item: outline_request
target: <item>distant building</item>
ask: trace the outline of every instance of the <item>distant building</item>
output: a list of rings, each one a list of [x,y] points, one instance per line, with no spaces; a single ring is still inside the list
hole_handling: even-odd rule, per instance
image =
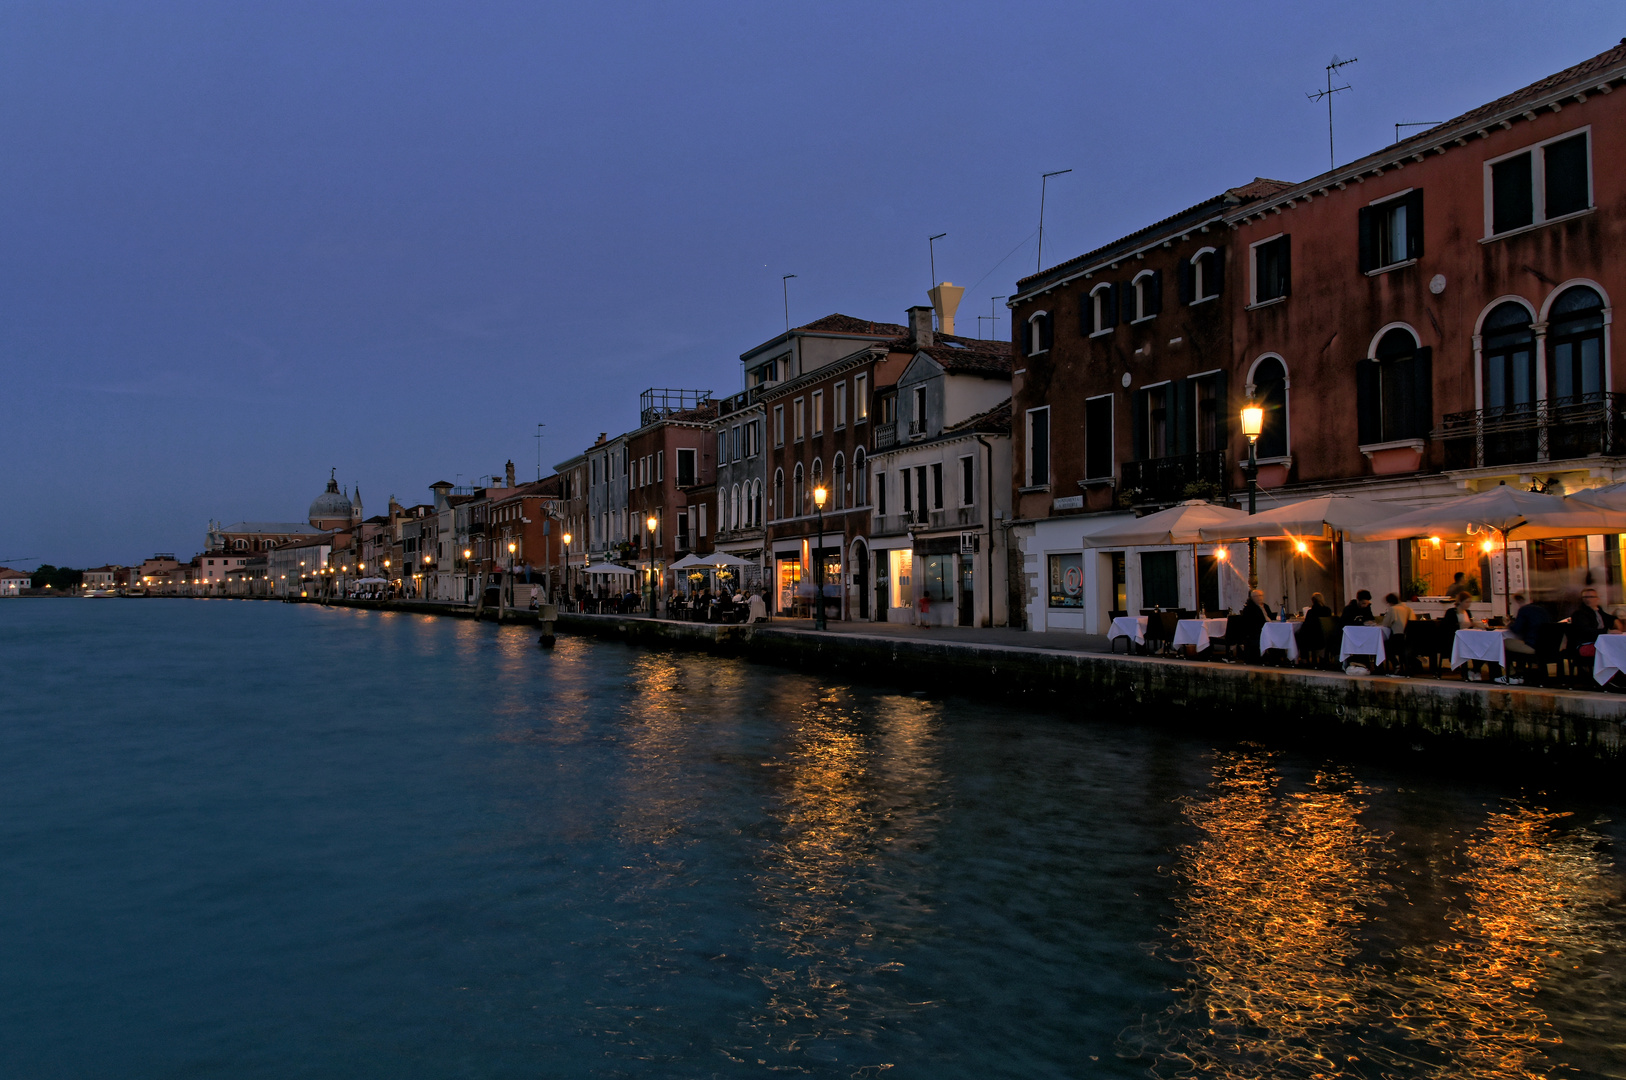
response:
[[[0,597],[15,597],[20,595],[23,590],[30,588],[31,584],[31,574],[7,568],[0,568]]]

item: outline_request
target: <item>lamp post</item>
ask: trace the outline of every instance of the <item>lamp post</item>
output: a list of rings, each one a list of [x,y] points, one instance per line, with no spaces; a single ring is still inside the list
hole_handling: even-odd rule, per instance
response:
[[[656,604],[657,600],[653,565],[655,554],[654,534],[658,526],[658,519],[652,514],[646,518],[646,528],[649,535],[649,566],[650,614],[652,618],[657,616]]]
[[[814,554],[816,603],[815,612],[815,629],[821,631],[827,630],[823,588],[822,521],[822,511],[828,495],[827,489],[821,485],[814,488],[813,497],[817,513],[817,523],[818,537]]]
[[[1241,411],[1242,430],[1248,440],[1248,459],[1245,472],[1248,488],[1248,512],[1250,516],[1256,514],[1256,497],[1258,468],[1256,452],[1256,442],[1262,431],[1263,408],[1251,400]],[[1249,574],[1249,593],[1258,588],[1258,577],[1256,555],[1258,538],[1250,536],[1248,542]]]
[[[563,592],[562,601],[568,605],[570,593],[568,572],[569,568],[569,546],[573,537],[568,531],[562,534],[563,554],[563,561],[562,584]]]

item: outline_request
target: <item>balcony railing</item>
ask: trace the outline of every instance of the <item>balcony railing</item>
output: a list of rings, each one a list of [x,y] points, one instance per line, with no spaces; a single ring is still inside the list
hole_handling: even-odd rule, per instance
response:
[[[874,444],[875,449],[883,449],[897,445],[897,426],[896,422],[878,424],[875,429]]]
[[[1193,498],[1216,498],[1227,493],[1226,455],[1222,449],[1190,454],[1127,462],[1122,467],[1122,489],[1132,505],[1171,504]]]
[[[1626,453],[1626,394],[1595,393],[1526,404],[1446,414],[1436,438],[1442,442],[1446,469],[1466,469]]]

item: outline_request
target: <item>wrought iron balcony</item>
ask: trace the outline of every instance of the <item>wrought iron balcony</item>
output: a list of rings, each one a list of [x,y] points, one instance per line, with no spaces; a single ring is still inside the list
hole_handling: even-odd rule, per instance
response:
[[[1442,442],[1446,469],[1464,469],[1580,458],[1592,455],[1626,454],[1626,395],[1600,392],[1547,401],[1446,414],[1435,437]]]
[[[1191,454],[1127,462],[1123,464],[1121,490],[1131,505],[1172,504],[1191,498],[1218,498],[1227,492],[1226,454],[1222,449]]]

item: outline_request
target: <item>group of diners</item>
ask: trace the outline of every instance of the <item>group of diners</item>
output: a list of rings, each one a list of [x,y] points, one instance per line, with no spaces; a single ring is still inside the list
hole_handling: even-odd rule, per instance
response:
[[[1289,664],[1366,674],[1376,671],[1410,677],[1429,672],[1438,677],[1461,668],[1463,679],[1517,685],[1526,682],[1606,685],[1626,667],[1626,619],[1603,609],[1597,590],[1587,586],[1576,609],[1560,620],[1547,608],[1516,593],[1510,598],[1511,618],[1475,616],[1468,592],[1460,591],[1437,618],[1421,613],[1395,593],[1387,594],[1383,612],[1374,609],[1370,592],[1362,588],[1337,616],[1319,592],[1298,615],[1290,618],[1270,607],[1261,590],[1254,589],[1240,612],[1193,613],[1151,610],[1136,618],[1114,612],[1108,647],[1122,636],[1145,652],[1231,662]]]
[[[668,617],[685,621],[712,623],[752,623],[767,621],[767,610],[764,594],[758,592],[746,593],[722,589],[715,592],[709,588],[701,588],[688,594],[673,592],[668,601]]]

